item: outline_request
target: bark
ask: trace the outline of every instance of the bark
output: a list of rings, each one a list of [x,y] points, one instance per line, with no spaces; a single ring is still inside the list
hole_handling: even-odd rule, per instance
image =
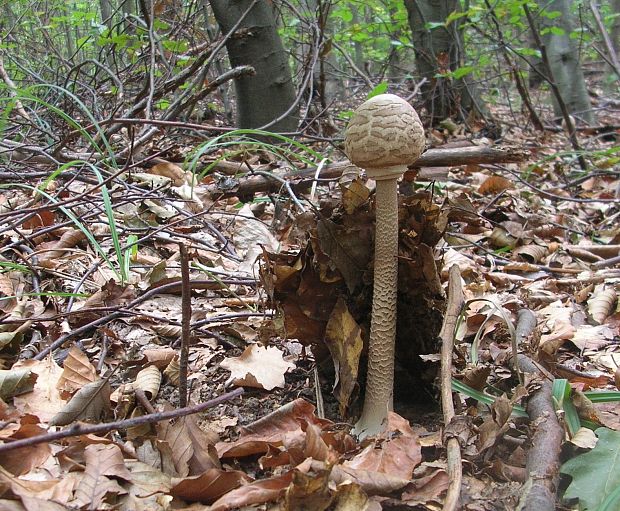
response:
[[[99,3],[102,23],[103,23],[107,26],[110,31],[113,25],[113,10],[112,5],[110,0],[99,0]]]
[[[593,124],[594,118],[580,61],[578,41],[569,37],[573,26],[570,9],[572,0],[550,0],[544,4],[544,9],[538,12],[539,28],[544,46],[549,62],[551,75],[546,78],[555,82],[566,105],[571,115],[589,124]],[[562,109],[555,97],[552,97],[555,116],[562,119]],[[551,19],[544,14],[555,11],[560,12],[561,16]],[[558,27],[563,32],[559,34]]]
[[[540,384],[537,389],[532,391],[528,400],[526,409],[531,421],[531,446],[527,455],[526,469],[528,478],[522,489],[518,510],[523,511],[554,511],[559,477],[560,455],[560,450],[564,435],[563,429],[560,425],[553,406],[552,385],[549,375],[541,374]],[[518,359],[519,368],[523,371],[536,374],[540,372],[539,368],[529,359],[520,355]]]
[[[455,70],[463,65],[463,40],[459,20],[453,21],[447,27],[443,25],[448,16],[455,11],[461,10],[459,0],[404,0],[412,33],[418,78],[427,78],[422,88],[425,106],[432,124],[451,117],[466,118],[468,113],[485,116],[486,110],[476,89],[467,77],[461,79],[437,78],[437,74],[445,74]],[[429,23],[443,24],[432,28],[426,28]]]
[[[210,0],[215,17],[223,33],[229,32],[249,8],[247,15],[243,18],[234,34],[225,42],[232,67],[251,65],[256,71],[255,76],[244,76],[235,81],[237,113],[237,126],[241,128],[257,128],[266,126],[271,132],[295,131],[297,124],[297,108],[293,107],[296,95],[288,62],[288,54],[284,49],[276,28],[275,17],[270,3],[265,0]]]
[[[615,51],[618,52],[620,51],[620,0],[612,0],[611,5],[613,13],[616,15],[613,22],[611,30],[611,36]]]

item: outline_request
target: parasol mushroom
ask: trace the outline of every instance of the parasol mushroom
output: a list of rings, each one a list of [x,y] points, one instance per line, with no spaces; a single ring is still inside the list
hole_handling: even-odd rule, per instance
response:
[[[368,177],[376,180],[376,221],[374,275],[371,327],[369,343],[367,380],[364,404],[361,416],[353,431],[360,437],[375,435],[383,430],[386,424],[387,414],[393,406],[394,354],[397,309],[398,223],[397,180],[420,155],[425,146],[425,140],[423,127],[414,108],[401,98],[390,93],[375,96],[364,103],[355,111],[347,128],[345,138],[345,151],[351,162],[365,170]]]

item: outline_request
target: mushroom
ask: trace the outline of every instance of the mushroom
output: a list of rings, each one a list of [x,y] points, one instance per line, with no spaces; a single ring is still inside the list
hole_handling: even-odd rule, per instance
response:
[[[345,138],[345,151],[351,162],[365,170],[368,177],[376,180],[376,222],[373,296],[366,390],[362,414],[353,432],[361,438],[377,434],[384,430],[388,413],[393,407],[394,354],[397,310],[398,224],[397,180],[420,155],[425,145],[424,129],[416,112],[403,98],[390,94],[376,95],[364,103],[355,111],[347,128]]]

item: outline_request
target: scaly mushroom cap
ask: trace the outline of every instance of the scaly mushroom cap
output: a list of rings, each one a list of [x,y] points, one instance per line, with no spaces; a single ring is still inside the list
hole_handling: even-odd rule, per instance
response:
[[[365,169],[368,176],[374,179],[387,179],[397,177],[405,171],[407,166],[417,160],[424,148],[425,138],[422,124],[414,108],[402,98],[392,94],[383,94],[375,96],[364,103],[355,111],[346,131],[345,140],[345,152],[352,163]]]

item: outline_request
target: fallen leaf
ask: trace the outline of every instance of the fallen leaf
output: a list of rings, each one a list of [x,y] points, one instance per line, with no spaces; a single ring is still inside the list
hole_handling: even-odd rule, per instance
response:
[[[286,371],[295,367],[295,364],[283,360],[283,354],[277,347],[262,347],[256,344],[247,347],[239,357],[231,358],[225,358],[220,365],[231,372],[229,380],[233,382],[237,385],[255,387],[270,390],[276,387],[284,387],[285,382],[284,377]]]

